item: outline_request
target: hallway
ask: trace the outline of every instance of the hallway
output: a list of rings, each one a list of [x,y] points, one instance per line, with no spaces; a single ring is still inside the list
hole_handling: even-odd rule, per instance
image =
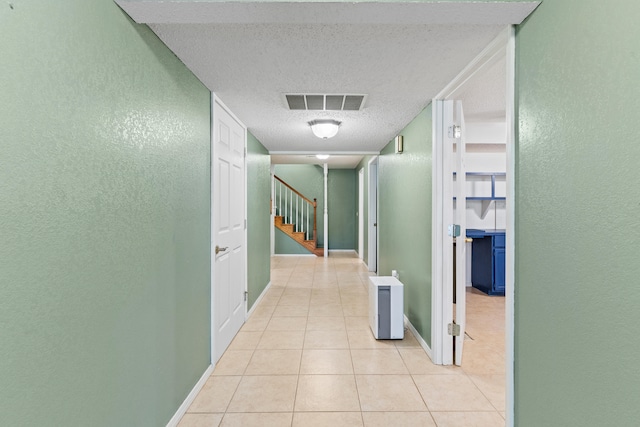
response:
[[[199,426],[382,426],[495,427],[504,425],[504,391],[499,390],[500,372],[484,372],[481,364],[465,358],[467,368],[435,366],[408,330],[404,340],[378,341],[374,339],[368,325],[367,269],[352,253],[336,252],[328,258],[304,257],[272,257],[271,286],[217,365],[213,373],[180,423],[180,427]]]

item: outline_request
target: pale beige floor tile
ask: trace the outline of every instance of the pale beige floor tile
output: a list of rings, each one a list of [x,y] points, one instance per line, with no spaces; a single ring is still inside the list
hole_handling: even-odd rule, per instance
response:
[[[272,317],[269,322],[266,328],[267,331],[302,331],[306,329],[307,317],[300,317],[302,316],[294,317],[286,317]]]
[[[328,316],[324,317],[308,317],[306,324],[307,331],[314,330],[337,331],[346,331],[345,322],[345,318],[342,316]]]
[[[284,297],[301,297],[310,298],[310,297],[312,293],[311,289],[289,288],[285,288],[281,296]]]
[[[265,331],[263,334],[257,347],[259,349],[302,349],[303,347],[305,332],[303,331]]]
[[[358,392],[356,388],[356,383],[353,375],[300,375],[298,385],[295,404],[295,411],[324,412],[330,411],[334,412],[351,411],[359,411],[360,407],[358,397]]]
[[[227,350],[216,364],[212,375],[243,375],[250,360],[254,350]]]
[[[309,290],[313,288],[313,284],[312,280],[307,278],[307,279],[302,280],[296,279],[291,278],[287,283],[287,287],[290,289],[304,289]]]
[[[349,349],[349,344],[346,332],[339,330],[335,331],[317,330],[307,330],[305,335],[304,344],[304,349]]]
[[[240,331],[235,337],[230,345],[227,350],[254,350],[257,346],[262,336],[262,332],[246,331]]]
[[[471,380],[480,390],[491,403],[498,411],[505,411],[505,375],[468,375]]]
[[[407,374],[409,373],[401,357],[397,350],[394,348],[392,349],[352,349],[351,352],[354,370],[355,374]]]
[[[227,412],[292,412],[296,393],[297,375],[280,375],[278,376],[244,376],[240,382],[232,399],[228,407]]]
[[[309,313],[308,313],[310,317],[317,316],[343,316],[343,307],[339,304],[324,304],[322,305],[311,305],[309,309]]]
[[[222,419],[224,414],[220,413],[214,414],[192,414],[188,413],[183,416],[178,425],[178,427],[218,427]]]
[[[499,412],[499,414],[500,414],[502,418],[506,420],[506,413],[504,412]]]
[[[194,413],[220,413],[225,411],[240,382],[242,377],[238,376],[211,376],[206,382],[202,389],[198,394],[189,408],[187,412]]]
[[[505,423],[504,419],[496,412],[431,412],[432,415],[436,422],[438,427],[503,427]]]
[[[247,332],[261,332],[265,330],[270,320],[271,316],[263,316],[261,317],[252,315],[245,323],[242,327],[240,331]]]
[[[275,308],[273,315],[274,317],[283,316],[304,317],[308,316],[309,308],[308,306],[280,306],[280,305]]]
[[[395,349],[395,346],[392,340],[376,340],[371,330],[359,329],[361,330],[347,330],[349,344],[351,349],[386,349],[391,348]]]
[[[298,374],[300,365],[302,350],[255,350],[245,372],[245,375],[275,375]]]
[[[265,297],[280,297],[284,291],[285,287],[276,287],[272,285],[265,293]]]
[[[489,401],[466,375],[414,375],[413,378],[430,411],[496,411]]]
[[[310,305],[311,307],[315,306],[338,305],[342,304],[342,302],[339,294],[335,295],[317,296],[312,296],[310,300]],[[318,289],[321,290],[323,289]]]
[[[296,305],[304,306],[309,305],[310,301],[310,297],[308,296],[307,296],[285,295],[281,296],[277,305],[282,306],[298,306]]]
[[[277,305],[280,299],[280,296],[276,296],[272,295],[268,296],[266,295],[264,296],[263,296],[259,303],[261,305],[268,306]]]
[[[370,330],[369,321],[367,316],[356,316],[358,317],[345,316],[345,325],[348,330]]]
[[[226,413],[219,427],[290,427],[292,420],[292,413]]]
[[[343,427],[362,427],[363,425],[362,417],[360,412],[294,412],[292,427],[326,427],[330,426]]]
[[[498,375],[505,373],[505,357],[504,352],[500,352],[496,351],[491,348],[476,342],[465,341],[461,368],[468,374],[489,375]]]
[[[418,348],[422,349],[420,344],[414,336],[411,331],[405,330],[404,334],[404,338],[401,340],[393,340],[394,344],[398,349],[403,348]]]
[[[434,365],[433,363],[423,349],[401,348],[398,351],[411,375],[425,374],[463,374],[462,368],[455,366]]]
[[[343,304],[343,310],[344,316],[368,316],[368,305],[360,303],[354,304]]]
[[[362,414],[364,421],[364,427],[383,427],[396,426],[419,427],[437,427],[432,417],[429,412],[363,412]],[[459,426],[463,427],[467,426]]]
[[[362,411],[426,411],[427,409],[410,375],[356,375],[356,378]]]
[[[251,317],[269,317],[273,314],[276,307],[276,306],[263,305],[259,304],[259,306],[255,309],[251,315]]]
[[[353,367],[351,359],[351,353],[349,350],[327,349],[304,349],[302,355],[302,359],[300,369],[300,374],[353,374]]]
[[[325,283],[319,282],[321,283],[314,283],[313,285],[313,289],[337,289],[337,284],[333,283]]]

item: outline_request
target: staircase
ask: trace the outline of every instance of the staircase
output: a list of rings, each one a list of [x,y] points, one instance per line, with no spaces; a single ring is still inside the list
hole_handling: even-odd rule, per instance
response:
[[[276,184],[274,192],[275,202],[273,206],[276,214],[274,217],[274,226],[294,240],[310,252],[321,258],[324,254],[324,248],[317,247],[317,223],[316,219],[317,203],[317,198],[312,201],[304,196],[277,176],[275,176]]]

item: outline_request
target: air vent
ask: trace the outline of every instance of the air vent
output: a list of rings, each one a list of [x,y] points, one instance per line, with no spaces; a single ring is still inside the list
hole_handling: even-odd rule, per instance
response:
[[[362,109],[367,95],[351,94],[285,94],[286,101],[290,110],[307,110],[316,111],[320,110],[333,111],[358,111]]]

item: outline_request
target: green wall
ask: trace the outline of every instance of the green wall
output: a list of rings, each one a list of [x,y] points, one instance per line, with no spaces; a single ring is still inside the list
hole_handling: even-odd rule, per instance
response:
[[[590,0],[574,1],[546,0],[517,31],[518,138],[516,180],[516,205],[515,410],[517,426],[635,426],[640,418],[640,372],[638,365],[640,327],[636,315],[640,302],[638,243],[640,239],[640,173],[637,117],[640,110],[640,42],[640,3],[635,0],[621,0],[614,3]]]
[[[251,133],[247,131],[247,158],[246,162],[247,172],[247,236],[248,246],[247,251],[248,273],[248,308],[250,309],[266,287],[270,281],[270,240],[271,222],[270,217],[271,181],[270,156],[265,148]]]
[[[0,214],[0,424],[14,426],[164,426],[209,364],[210,354],[210,147],[210,93],[146,27],[133,24],[112,0],[29,1],[2,2],[0,14]]]
[[[404,129],[399,133],[404,136],[404,153],[395,155],[395,142],[391,142],[383,149],[379,158],[378,181],[378,224],[379,256],[378,275],[389,276],[392,270],[397,270],[404,285],[405,313],[412,324],[429,345],[431,341],[431,264],[432,248],[431,244],[432,224],[432,151],[431,106],[429,105]]]
[[[357,186],[357,181],[358,177],[355,169],[330,169],[328,172],[328,199],[329,249],[348,250],[357,250],[357,243],[358,225],[356,213],[358,209]]]

